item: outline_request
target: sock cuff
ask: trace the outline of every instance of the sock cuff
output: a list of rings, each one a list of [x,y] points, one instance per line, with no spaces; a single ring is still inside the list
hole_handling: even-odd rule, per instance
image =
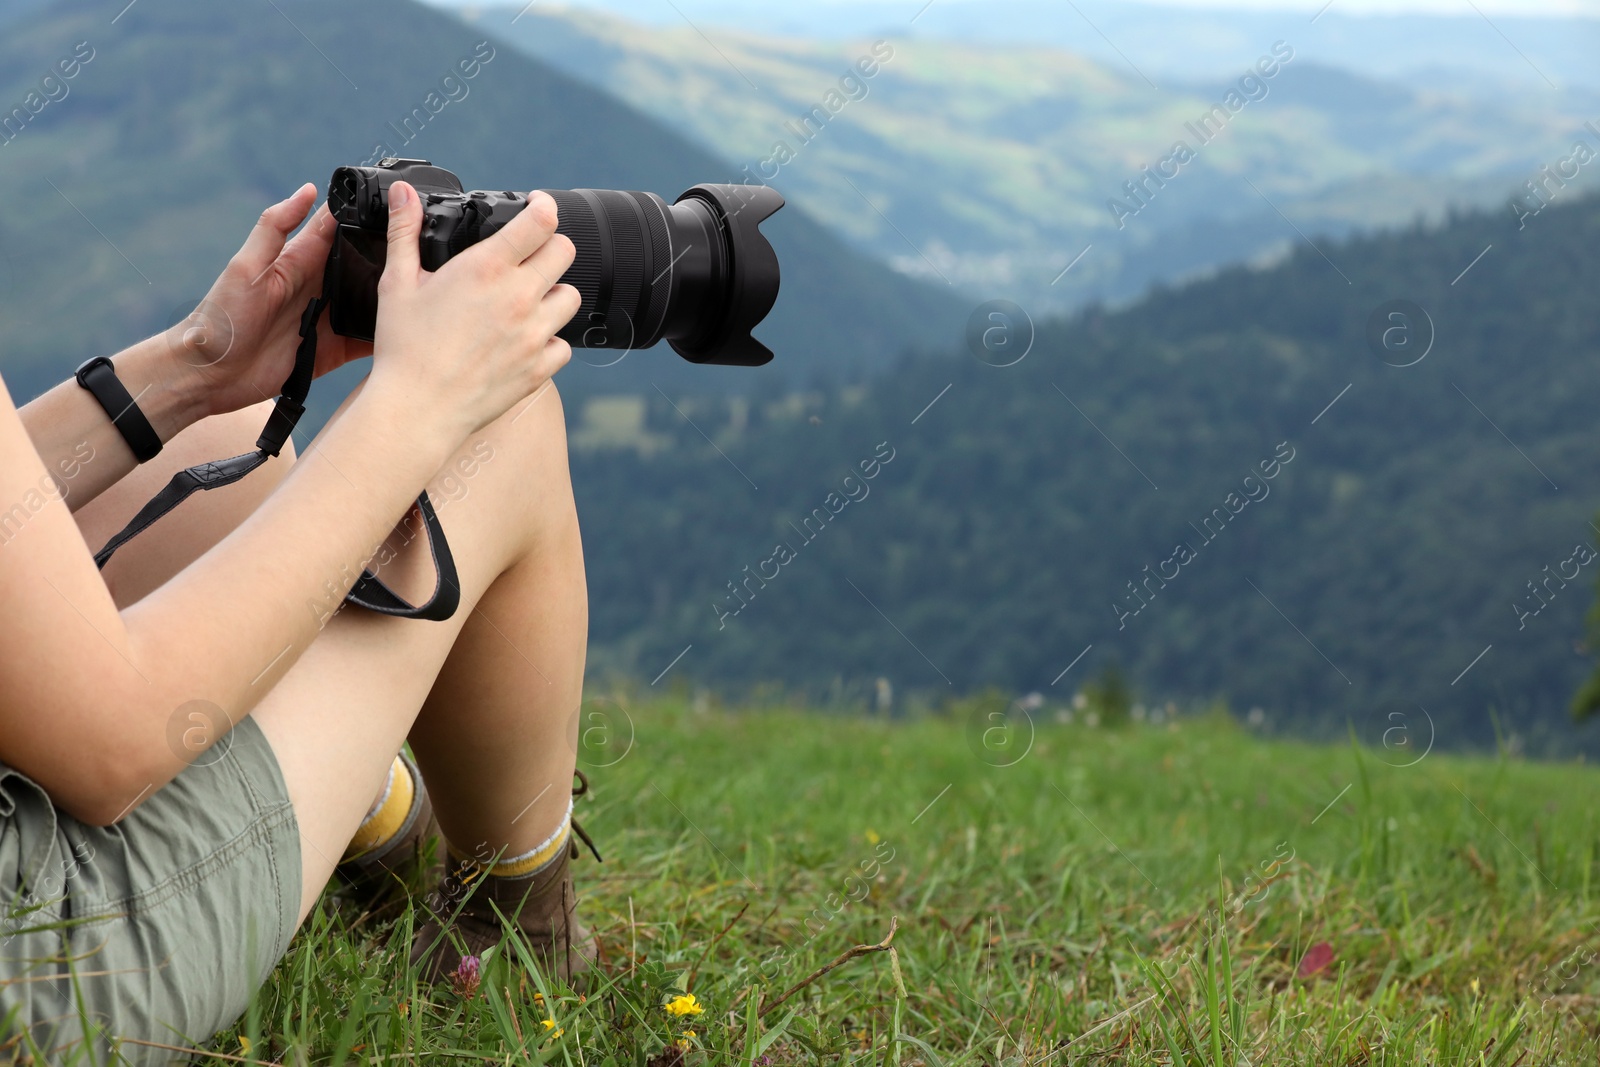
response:
[[[377,815],[388,801],[393,791],[397,775],[403,768],[403,761],[397,754],[388,771],[384,788],[380,796],[376,799],[363,818],[362,823],[367,823]]]
[[[378,848],[392,840],[405,824],[411,812],[418,795],[417,785],[409,768],[401,757],[397,756],[390,768],[388,781],[382,795],[369,811],[352,838],[343,858],[350,859]]]
[[[569,842],[573,801],[569,799],[563,818],[548,838],[528,851],[514,856],[505,856],[485,869],[482,864],[477,864],[480,870],[497,877],[519,877],[529,875],[543,868],[556,859]],[[450,852],[454,858],[463,863],[472,863],[471,858],[462,856],[451,847]]]

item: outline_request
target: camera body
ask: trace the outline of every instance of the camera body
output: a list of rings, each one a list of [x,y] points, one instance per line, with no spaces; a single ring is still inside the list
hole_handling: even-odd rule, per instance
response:
[[[546,190],[558,204],[558,231],[567,235],[578,249],[573,265],[560,280],[578,287],[583,299],[578,312],[558,334],[576,348],[643,348],[665,338],[680,355],[693,362],[756,366],[770,361],[773,353],[750,335],[776,301],[779,282],[778,260],[758,225],[783,205],[783,197],[765,185],[697,185],[670,206],[653,193],[606,190]],[[338,227],[327,265],[330,323],[336,334],[372,340],[377,315],[377,283],[387,259],[388,188],[399,179],[415,187],[424,208],[419,250],[422,268],[435,271],[456,255],[503,227],[527,206],[527,194],[509,191],[466,190],[456,175],[425,160],[389,158],[372,167],[341,167],[333,173],[327,200]]]
[[[404,180],[414,187],[423,203],[424,218],[420,239],[421,261],[424,269],[434,271],[472,242],[465,235],[481,232],[484,223],[494,220],[493,230],[506,223],[527,205],[527,195],[513,192],[466,191],[454,173],[421,160],[391,158],[381,161],[377,167],[342,168],[336,173],[329,197],[330,209],[340,226],[387,234],[388,190],[395,180]]]

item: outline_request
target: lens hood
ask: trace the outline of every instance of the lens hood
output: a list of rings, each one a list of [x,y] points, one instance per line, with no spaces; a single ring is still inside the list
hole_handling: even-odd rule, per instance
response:
[[[739,184],[705,184],[693,186],[678,198],[677,204],[692,198],[704,202],[714,215],[725,242],[727,268],[725,314],[714,334],[690,341],[668,340],[672,348],[686,361],[704,364],[759,366],[771,361],[774,353],[751,334],[773,307],[779,290],[780,270],[776,253],[759,228],[761,223],[785,205],[784,197],[771,187]]]

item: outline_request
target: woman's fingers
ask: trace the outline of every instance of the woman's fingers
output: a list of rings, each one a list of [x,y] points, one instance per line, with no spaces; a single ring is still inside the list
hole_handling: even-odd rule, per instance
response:
[[[244,270],[253,280],[270,267],[283,249],[288,236],[304,219],[316,197],[317,187],[308,182],[288,198],[267,208],[261,216],[232,262]]]
[[[306,281],[318,278],[327,258],[337,226],[325,202],[317,210],[307,225],[288,242],[278,260],[285,270],[291,285],[296,286]]]
[[[547,324],[552,324],[552,332],[557,331],[565,325],[579,309],[582,300],[580,291],[570,284],[558,283],[540,299],[540,311]]]
[[[572,241],[563,234],[552,234],[539,249],[523,261],[518,269],[520,273],[529,276],[528,280],[540,279],[540,292],[552,289],[571,266],[574,260],[576,249]]]
[[[546,337],[533,363],[536,379],[541,381],[552,376],[568,363],[571,357],[571,346],[567,341],[556,335],[571,319],[578,309],[581,301],[581,294],[573,286],[563,283],[555,286],[541,298],[536,313],[529,317],[528,325],[535,338]]]
[[[551,337],[546,343],[536,362],[538,379],[540,386],[535,386],[535,391],[570,362],[572,351],[570,344],[560,337]]]
[[[399,181],[389,188],[390,206],[388,263],[380,284],[374,375],[400,375],[410,381],[407,391],[435,397],[440,415],[454,421],[454,429],[479,427],[493,420],[567,364],[572,352],[568,343],[554,336],[578,309],[582,298],[574,287],[557,282],[574,260],[575,249],[567,238],[552,240],[557,218],[554,201],[546,194],[534,194],[528,207],[497,232],[460,254],[431,275],[421,271],[418,244],[422,211],[415,192]]]
[[[545,246],[556,229],[558,222],[557,205],[549,195],[541,191],[535,191],[529,195],[527,206],[495,234],[479,244],[480,255],[493,256],[515,265],[522,263]]]

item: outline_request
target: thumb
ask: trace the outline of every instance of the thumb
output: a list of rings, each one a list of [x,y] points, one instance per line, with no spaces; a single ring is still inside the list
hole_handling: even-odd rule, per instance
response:
[[[419,238],[422,220],[422,210],[418,196],[413,187],[406,182],[396,181],[388,190],[389,209],[387,261],[382,281],[392,284],[396,280],[413,281],[420,270]]]

